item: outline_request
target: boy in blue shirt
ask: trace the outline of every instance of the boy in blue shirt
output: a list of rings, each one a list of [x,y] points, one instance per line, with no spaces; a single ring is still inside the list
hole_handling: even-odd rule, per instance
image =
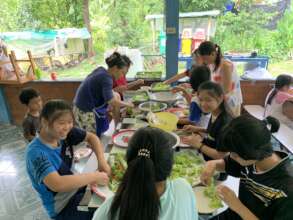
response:
[[[93,213],[89,212],[78,212],[77,207],[84,194],[85,186],[96,183],[103,185],[108,184],[108,177],[106,173],[110,174],[110,168],[105,160],[102,146],[98,138],[93,134],[78,128],[73,128],[73,114],[70,105],[62,100],[52,100],[45,104],[40,116],[41,122],[41,127],[39,136],[34,139],[28,146],[26,153],[26,168],[31,181],[34,188],[38,193],[47,212],[50,217],[57,220],[66,219],[72,219],[87,220],[91,219]],[[83,141],[87,141],[90,145],[97,157],[99,164],[99,170],[104,172],[97,171],[96,172],[81,174],[73,174],[71,170],[73,155],[73,151],[72,147]]]

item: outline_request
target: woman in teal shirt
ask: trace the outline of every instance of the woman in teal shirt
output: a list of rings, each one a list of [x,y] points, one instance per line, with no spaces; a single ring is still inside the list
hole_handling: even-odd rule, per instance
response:
[[[108,199],[95,213],[93,220],[173,220],[198,220],[198,215],[196,209],[196,203],[193,191],[189,183],[183,179],[179,178],[174,180],[167,179],[172,171],[173,159],[173,151],[171,142],[168,134],[160,129],[147,127],[138,130],[133,136],[130,141],[126,156],[128,167],[124,175],[117,191],[114,197]]]

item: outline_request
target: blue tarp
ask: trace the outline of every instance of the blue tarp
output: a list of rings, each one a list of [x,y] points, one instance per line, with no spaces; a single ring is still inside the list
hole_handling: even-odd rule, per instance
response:
[[[0,38],[7,42],[11,41],[20,40],[53,40],[56,38],[64,38],[62,39],[75,38],[86,39],[90,38],[90,35],[87,29],[88,28],[79,28],[81,29],[73,28],[63,28],[65,29],[51,30],[30,31],[16,32],[10,32],[0,33]]]

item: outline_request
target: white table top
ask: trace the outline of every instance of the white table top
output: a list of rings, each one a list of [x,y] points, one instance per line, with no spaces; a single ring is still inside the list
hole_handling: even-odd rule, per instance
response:
[[[281,123],[280,126],[279,131],[275,133],[272,134],[276,139],[292,153],[293,153],[293,130],[286,125]],[[264,109],[262,106],[258,105],[247,105],[243,107],[253,116],[261,120],[264,118]]]

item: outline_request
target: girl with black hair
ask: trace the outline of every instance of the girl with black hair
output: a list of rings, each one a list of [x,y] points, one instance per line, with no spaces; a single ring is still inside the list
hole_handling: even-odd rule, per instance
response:
[[[191,71],[194,65],[199,65],[203,64],[203,63],[198,53],[198,50],[197,49],[193,51],[192,56],[193,64],[190,69],[188,69],[181,73],[179,73],[169,79],[164,81],[165,84],[170,84],[176,82],[181,79],[185,77],[190,77],[191,73]]]
[[[283,104],[287,101],[293,101],[293,94],[290,94],[289,92],[291,84],[293,83],[292,76],[283,74],[285,75],[279,75],[276,79],[274,88],[271,90],[267,96],[265,103],[265,111],[264,116],[271,116],[275,117],[283,123],[286,124],[291,121],[283,114],[282,108],[283,110]]]
[[[132,137],[129,143],[126,155],[126,159],[128,167],[123,177],[115,196],[105,201],[102,205],[96,212],[93,220],[171,220],[195,220],[199,218],[196,210],[194,194],[190,185],[183,179],[179,178],[171,181],[167,179],[170,175],[172,169],[173,159],[173,150],[170,141],[169,134],[159,129],[148,127],[139,129]]]
[[[223,90],[219,84],[212,82],[205,82],[199,86],[198,92],[198,96],[201,110],[205,113],[212,113],[208,124],[207,129],[190,125],[184,126],[184,130],[196,133],[191,135],[192,136],[183,137],[182,140],[184,143],[189,145],[192,147],[197,149],[203,153],[205,159],[207,160],[223,158],[225,153],[219,151],[219,140],[223,127],[229,123],[232,118],[232,114],[229,110],[225,103],[224,93]],[[199,133],[206,133],[205,138],[203,138]]]
[[[224,159],[208,161],[205,166],[201,179],[203,183],[208,184],[215,171],[223,171],[232,176],[240,178],[239,195],[238,199],[232,190],[225,186],[218,186],[217,191],[220,198],[228,205],[230,209],[213,219],[238,220],[236,219],[252,220],[256,219],[269,220],[277,219],[280,220],[289,220],[293,219],[293,211],[292,207],[293,201],[293,164],[287,153],[273,150],[271,143],[271,133],[277,132],[280,125],[277,119],[269,117],[262,121],[248,115],[244,115],[234,119],[225,127],[220,141],[221,150],[231,152]],[[268,125],[271,127],[269,132]]]
[[[242,96],[239,77],[236,72],[236,68],[232,62],[223,58],[220,46],[209,41],[203,41],[198,48],[198,52],[204,64],[208,65],[211,70],[213,76],[212,80],[220,84],[222,87],[227,98],[227,103],[235,116],[240,116],[241,105],[243,101]]]
[[[57,220],[71,219],[72,220],[90,220],[94,212],[81,212],[76,209],[80,201],[83,197],[85,191],[85,187],[89,184],[95,183],[105,185],[108,183],[108,177],[106,173],[110,174],[111,170],[104,157],[103,147],[100,141],[95,134],[87,132],[81,129],[73,127],[73,114],[71,106],[63,100],[51,100],[45,104],[41,112],[40,117],[41,126],[39,135],[29,144],[26,150],[26,168],[33,187],[38,193],[47,212],[50,218]],[[100,171],[83,174],[72,174],[73,146],[85,141],[88,143],[97,157]]]
[[[119,94],[113,92],[113,81],[112,77],[118,79],[127,72],[129,67],[129,63],[123,58],[124,57],[115,51],[110,57],[106,58],[105,61],[108,67],[106,70],[104,67],[99,67],[86,77],[86,79],[82,82],[77,91],[74,100],[74,112],[75,116],[78,126],[89,131],[94,132],[98,134],[98,136],[106,130],[108,124],[107,120],[103,120],[100,118],[107,118],[108,106],[110,104],[114,116],[114,120],[116,124],[120,121],[120,106],[126,106],[133,107],[133,103],[128,103],[121,101]],[[105,123],[106,125],[100,128],[100,123]],[[100,132],[98,128],[102,129]]]
[[[189,112],[189,117],[187,118],[180,118],[178,124],[182,125],[186,125],[190,124],[205,128],[207,127],[210,116],[209,112],[208,114],[202,112],[199,106],[198,93],[198,89],[200,85],[201,84],[207,81],[210,81],[211,75],[210,71],[208,67],[204,65],[195,65],[191,68],[190,73],[190,81],[189,81],[192,89],[192,93],[191,94],[184,88],[180,86],[177,86],[172,89],[172,92],[176,93],[178,92],[182,92],[184,97],[189,105],[190,105]]]

